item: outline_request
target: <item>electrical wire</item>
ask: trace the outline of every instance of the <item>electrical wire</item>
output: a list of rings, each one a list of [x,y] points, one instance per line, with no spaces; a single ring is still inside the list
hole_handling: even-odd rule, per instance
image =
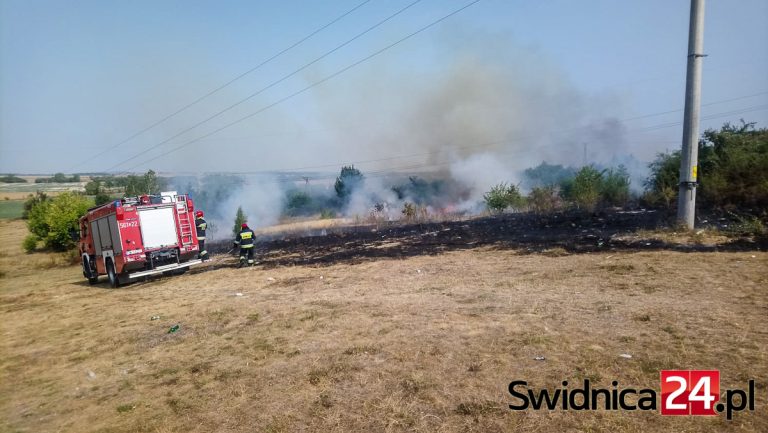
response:
[[[252,73],[311,38],[332,25],[344,18],[371,1],[372,0],[364,0],[346,12],[312,32],[291,45],[276,53],[250,69],[238,75],[221,85],[213,89],[187,104],[122,140],[116,144],[100,152],[95,155],[80,162],[75,166],[70,171],[107,153],[113,150],[137,137],[163,123],[222,90],[235,82]]]

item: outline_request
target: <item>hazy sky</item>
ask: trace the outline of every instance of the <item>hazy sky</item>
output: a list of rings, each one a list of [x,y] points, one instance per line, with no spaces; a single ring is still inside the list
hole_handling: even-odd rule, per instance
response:
[[[423,0],[353,42],[231,110],[161,145],[163,141],[284,77],[405,6],[414,0],[373,0],[295,48],[182,113],[118,146],[122,141],[274,55],[359,4],[363,0],[311,1],[62,1],[0,0],[0,172],[24,173],[110,171],[237,171],[283,169],[381,159],[361,166],[371,169],[398,167],[431,160],[419,151],[436,152],[448,141],[455,148],[482,144],[473,140],[515,140],[527,143],[526,151],[513,147],[524,163],[544,159],[564,160],[591,137],[602,143],[591,148],[590,160],[610,151],[610,140],[622,141],[619,154],[628,153],[647,161],[657,152],[680,147],[682,112],[624,120],[683,108],[689,0],[599,1],[525,1],[483,0],[377,56],[297,96],[265,110],[270,105],[330,75],[463,6],[472,0]],[[708,0],[706,8],[703,85],[702,129],[742,118],[768,127],[768,0]],[[568,139],[578,124],[604,124],[608,126]],[[246,120],[200,140],[192,141],[240,118],[261,111]],[[547,134],[546,142],[531,137],[523,122]],[[179,150],[162,157],[157,156],[189,142]]]

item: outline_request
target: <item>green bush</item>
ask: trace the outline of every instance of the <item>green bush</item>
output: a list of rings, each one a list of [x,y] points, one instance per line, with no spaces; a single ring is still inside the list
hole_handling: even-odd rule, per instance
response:
[[[16,176],[12,174],[8,174],[1,177],[0,178],[0,183],[27,183],[27,180],[24,179]]]
[[[306,192],[296,190],[292,190],[287,193],[284,213],[291,216],[310,214],[312,211],[311,207],[312,199]]]
[[[23,206],[22,219],[28,219],[30,213],[33,207],[40,203],[50,200],[50,198],[46,193],[41,191],[36,191],[35,195],[29,194]]]
[[[37,247],[39,241],[38,237],[33,234],[29,234],[29,235],[25,237],[22,243],[22,247],[26,253],[31,253],[35,251]]]
[[[490,211],[499,213],[508,208],[521,208],[525,202],[518,189],[515,185],[508,185],[505,183],[500,183],[500,184],[493,186],[490,191],[486,192],[483,197],[486,205]]]
[[[364,178],[361,172],[353,166],[343,166],[341,169],[340,174],[336,179],[334,187],[338,197],[346,201],[355,189],[362,185]]]
[[[727,123],[719,130],[710,129],[704,132],[703,137],[699,142],[697,204],[702,207],[717,209],[753,208],[758,210],[768,208],[768,128],[755,129],[753,123],[743,122],[738,126]],[[659,155],[649,166],[651,173],[644,186],[646,190],[643,198],[646,204],[671,207],[675,204],[679,185],[680,151]]]
[[[630,177],[625,167],[621,165],[616,170],[609,169],[603,173],[601,184],[601,198],[605,204],[613,206],[622,206],[626,205],[630,198]]]
[[[603,176],[601,172],[591,166],[585,166],[578,171],[573,179],[572,185],[569,191],[570,197],[567,197],[580,209],[590,211],[594,211],[600,200],[602,186]]]
[[[82,195],[70,192],[66,192],[52,199],[39,202],[32,207],[28,215],[28,227],[31,233],[41,239],[46,247],[55,250],[65,250],[75,246],[75,242],[70,233],[79,229],[78,220],[90,208],[92,203]]]
[[[95,195],[94,199],[96,207],[107,203],[111,201],[112,201],[112,197],[104,192],[99,192],[99,193]]]

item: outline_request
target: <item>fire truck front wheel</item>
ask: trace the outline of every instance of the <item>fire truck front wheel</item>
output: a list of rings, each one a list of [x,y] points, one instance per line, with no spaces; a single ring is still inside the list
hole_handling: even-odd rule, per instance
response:
[[[118,276],[115,270],[113,262],[111,260],[107,260],[106,265],[106,269],[109,282],[112,288],[117,288],[120,284]]]

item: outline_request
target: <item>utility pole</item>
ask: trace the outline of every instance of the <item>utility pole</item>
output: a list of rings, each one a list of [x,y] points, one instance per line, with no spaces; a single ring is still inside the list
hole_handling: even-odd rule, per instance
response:
[[[698,162],[698,142],[700,114],[700,99],[702,58],[706,56],[702,53],[703,43],[705,0],[691,0],[691,7],[690,18],[685,101],[682,146],[677,218],[679,223],[683,224],[690,229],[694,228]]]

